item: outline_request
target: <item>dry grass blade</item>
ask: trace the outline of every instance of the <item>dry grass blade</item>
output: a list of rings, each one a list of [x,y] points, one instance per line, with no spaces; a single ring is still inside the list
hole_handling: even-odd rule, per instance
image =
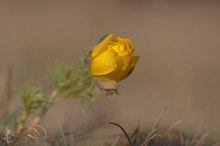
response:
[[[180,120],[175,122],[168,128],[167,133],[168,135],[173,129],[173,128],[182,123],[182,120],[181,122]]]
[[[13,125],[14,123],[15,117],[14,119],[15,113],[16,112],[9,112],[10,104],[11,101],[13,96],[12,95],[12,69],[13,68],[9,67],[6,73],[6,77],[3,93],[1,93],[0,100],[0,123],[5,126],[9,126],[9,127]]]
[[[110,122],[108,123],[116,126],[120,128],[126,137],[130,145],[131,146],[132,146],[132,142],[130,138],[125,130],[122,126],[118,124],[113,122]]]
[[[163,117],[165,113],[167,108],[165,106],[162,111],[161,111],[154,124],[152,127],[152,128],[149,134],[146,135],[144,139],[146,140],[149,139],[153,134],[154,136],[155,131],[156,132],[161,120],[162,120]]]
[[[163,136],[159,134],[155,134],[153,135],[146,140],[141,144],[141,146],[145,146],[149,141],[158,136],[161,137]]]
[[[206,131],[196,143],[195,146],[199,146],[203,145],[205,140],[206,140],[209,135],[208,131],[207,133]]]
[[[165,106],[162,111],[161,111],[154,124],[152,128],[153,129],[157,129],[165,113],[167,109]]]
[[[179,134],[181,146],[184,146],[185,142],[184,136],[183,136],[182,132],[178,132]]]
[[[215,143],[217,144],[210,145],[213,146],[220,146],[220,143]]]
[[[62,142],[64,146],[67,146],[67,143],[66,138],[64,134],[63,127],[62,125],[59,125],[59,128],[60,134],[62,138]]]
[[[120,139],[120,136],[117,136],[113,143],[112,142],[111,146],[117,146]]]

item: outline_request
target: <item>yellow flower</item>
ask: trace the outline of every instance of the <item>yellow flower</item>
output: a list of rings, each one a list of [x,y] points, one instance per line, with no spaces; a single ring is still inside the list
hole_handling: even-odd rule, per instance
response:
[[[133,55],[134,49],[134,47],[129,39],[126,38],[116,37],[115,38],[113,34],[109,34],[106,38],[93,48],[91,53],[90,60],[90,70],[92,74],[93,75],[100,78],[114,81],[116,82],[121,80],[128,76],[130,72],[131,72],[135,65],[138,61],[140,56],[135,56]]]

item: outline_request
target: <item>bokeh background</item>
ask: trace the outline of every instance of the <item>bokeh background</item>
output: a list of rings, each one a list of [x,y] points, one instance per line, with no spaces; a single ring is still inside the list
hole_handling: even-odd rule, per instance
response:
[[[169,125],[178,120],[183,120],[182,128],[190,129],[193,131],[201,126],[215,134],[219,134],[220,126],[220,119],[219,114],[220,106],[220,2],[216,1],[200,1],[180,0],[176,1],[142,0],[52,0],[43,1],[42,0],[0,0],[0,76],[4,80],[4,74],[8,66],[13,66],[13,83],[15,90],[26,85],[39,85],[49,90],[51,86],[48,77],[54,66],[54,62],[58,60],[67,64],[71,64],[75,62],[76,58],[83,55],[85,50],[93,47],[102,36],[109,33],[113,33],[131,39],[136,48],[136,54],[140,54],[141,58],[134,71],[130,77],[120,83],[120,95],[110,99],[105,97],[100,101],[89,106],[86,115],[82,113],[77,102],[73,101],[64,102],[56,106],[48,115],[47,126],[52,129],[61,121],[66,118],[66,124],[73,129],[83,124],[87,124],[98,117],[104,115],[109,120],[120,123],[130,131],[135,128],[136,124],[140,120],[142,129],[146,128],[154,122],[161,110],[166,106],[167,110],[161,124],[164,125]],[[120,132],[115,128],[107,126],[109,131]],[[105,127],[98,130],[103,131]]]

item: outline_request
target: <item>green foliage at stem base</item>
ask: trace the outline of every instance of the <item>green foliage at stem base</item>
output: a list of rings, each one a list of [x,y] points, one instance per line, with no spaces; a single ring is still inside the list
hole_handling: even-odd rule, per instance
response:
[[[67,99],[68,98],[73,98],[77,99],[83,104],[90,101],[95,101],[99,98],[100,90],[96,85],[95,79],[94,78],[89,71],[85,66],[82,60],[80,60],[77,64],[69,66],[58,63],[55,68],[55,70],[51,78],[53,82],[56,92],[57,90],[57,95],[61,98]]]

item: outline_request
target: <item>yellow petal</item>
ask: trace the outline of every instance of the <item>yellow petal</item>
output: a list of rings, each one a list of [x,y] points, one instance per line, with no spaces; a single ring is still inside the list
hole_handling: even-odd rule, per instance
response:
[[[109,49],[107,50],[98,56],[95,56],[97,57],[91,59],[91,73],[94,75],[104,75],[109,73],[116,69],[117,65],[116,63],[117,59],[117,55],[113,50]]]
[[[121,63],[117,64],[117,68],[112,72],[104,76],[105,78],[110,79],[115,81],[119,81],[123,79],[128,76],[134,67],[135,65],[138,61],[140,57],[141,56],[127,56],[127,57],[122,59],[123,61]]]
[[[126,38],[116,37],[116,41],[120,42],[126,45],[126,47],[130,49],[131,51],[135,51],[134,50],[133,44],[132,44],[130,39]]]
[[[112,37],[113,39],[113,34],[109,34],[106,38],[93,48],[91,55],[93,57],[95,57],[105,51],[106,51],[106,48],[109,41],[111,41]]]
[[[113,45],[112,48],[120,57],[122,57],[128,54],[128,52],[125,48],[124,44],[115,44],[117,45]]]
[[[132,58],[131,54],[132,55],[131,53],[129,54],[124,57],[123,58],[123,64],[122,69],[125,70],[127,69],[130,62]],[[130,68],[130,67],[129,66],[129,68]]]

